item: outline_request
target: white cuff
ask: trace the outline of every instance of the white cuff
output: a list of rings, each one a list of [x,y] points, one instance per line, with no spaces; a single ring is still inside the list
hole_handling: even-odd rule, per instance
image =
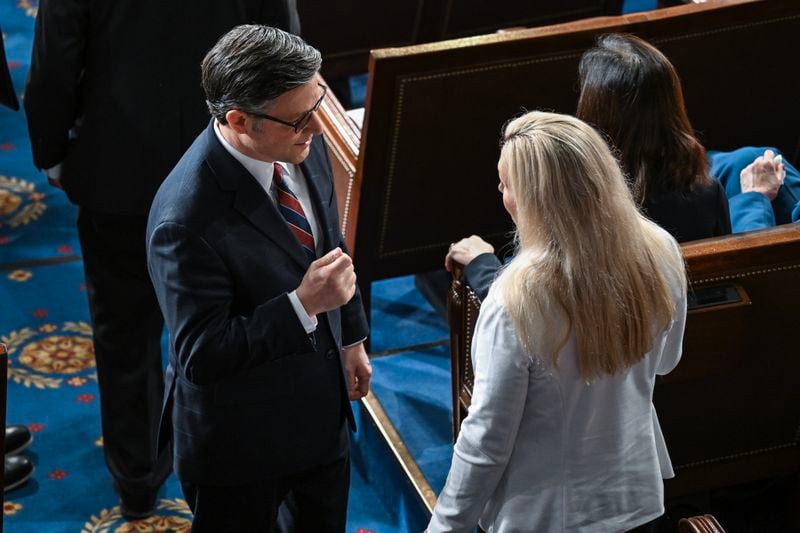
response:
[[[49,179],[57,181],[60,180],[62,169],[62,163],[58,163],[58,164],[52,167],[45,169],[43,169],[45,174]]]
[[[348,345],[342,347],[345,349],[351,348],[363,343],[366,339],[368,337],[364,337],[364,338],[358,341]]]
[[[318,323],[316,316],[313,317],[309,316],[296,294],[296,290],[289,293],[288,296],[292,306],[296,314],[307,334],[309,334],[315,331]]]

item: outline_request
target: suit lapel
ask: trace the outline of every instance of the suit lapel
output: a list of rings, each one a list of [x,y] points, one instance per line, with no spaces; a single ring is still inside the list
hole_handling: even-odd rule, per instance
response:
[[[254,177],[237,161],[225,149],[220,143],[214,131],[214,123],[213,118],[207,130],[208,152],[207,163],[223,189],[234,192],[235,196],[233,207],[237,211],[262,233],[280,247],[284,252],[295,260],[303,271],[307,270],[310,262],[275,205]]]
[[[335,237],[338,233],[338,227],[334,228],[335,222],[329,215],[331,202],[333,197],[333,189],[331,175],[325,164],[327,160],[325,152],[326,148],[321,135],[314,137],[309,155],[300,166],[306,180],[318,223],[323,234],[323,253],[330,251],[339,240]]]

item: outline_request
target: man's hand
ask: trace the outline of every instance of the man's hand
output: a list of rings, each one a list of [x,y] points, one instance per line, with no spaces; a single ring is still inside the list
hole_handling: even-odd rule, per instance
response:
[[[494,247],[476,235],[473,235],[451,244],[445,259],[445,267],[447,271],[452,271],[452,266],[454,261],[462,264],[466,266],[476,257],[484,253],[494,253]]]
[[[344,355],[345,370],[348,382],[347,384],[349,400],[357,400],[363,398],[368,394],[372,371],[371,365],[363,344],[363,343],[343,349]]]
[[[749,165],[742,170],[740,174],[740,183],[742,193],[751,192],[758,192],[765,195],[771,201],[775,199],[781,186],[782,186],[785,176],[785,165],[776,161],[774,152],[770,150],[766,150],[763,156],[759,156]]]
[[[320,313],[337,309],[349,301],[354,296],[356,285],[356,277],[351,258],[340,249],[336,248],[324,256],[312,262],[296,291],[297,296],[309,316],[312,317]]]

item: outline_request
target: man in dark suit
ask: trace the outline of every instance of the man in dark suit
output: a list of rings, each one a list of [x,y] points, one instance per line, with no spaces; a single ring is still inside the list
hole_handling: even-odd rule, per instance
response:
[[[92,319],[100,395],[105,457],[121,500],[121,512],[130,519],[151,515],[158,490],[171,469],[168,453],[155,458],[155,442],[163,391],[163,371],[160,346],[163,322],[146,268],[145,233],[147,213],[157,188],[208,120],[200,84],[200,61],[216,40],[236,24],[257,21],[298,31],[294,0],[196,0],[192,1],[118,0],[111,2],[41,0],[38,11],[31,70],[24,98],[35,165],[46,170],[50,183],[63,188],[71,201],[79,206],[78,225]]]
[[[368,394],[371,368],[363,346],[368,329],[350,257],[344,251],[331,168],[316,111],[327,93],[316,74],[321,64],[320,53],[297,37],[271,27],[248,25],[233,29],[214,46],[202,63],[203,85],[212,119],[161,186],[152,205],[147,231],[149,271],[171,336],[162,432],[173,441],[175,468],[194,515],[193,531],[270,531],[281,501],[291,492],[297,531],[344,531],[349,481],[349,428],[355,428],[350,401]]]

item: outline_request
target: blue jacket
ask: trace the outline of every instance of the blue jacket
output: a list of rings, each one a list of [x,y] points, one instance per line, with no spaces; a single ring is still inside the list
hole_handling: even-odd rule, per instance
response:
[[[741,170],[770,148],[777,154],[782,153],[775,148],[765,147],[744,147],[730,152],[709,151],[708,155],[712,174],[723,184],[729,201],[731,223],[733,232],[738,233],[797,221],[800,217],[800,172],[790,163],[784,159],[786,174],[785,180],[775,200],[771,202],[763,194],[752,192],[742,194],[739,177]]]

